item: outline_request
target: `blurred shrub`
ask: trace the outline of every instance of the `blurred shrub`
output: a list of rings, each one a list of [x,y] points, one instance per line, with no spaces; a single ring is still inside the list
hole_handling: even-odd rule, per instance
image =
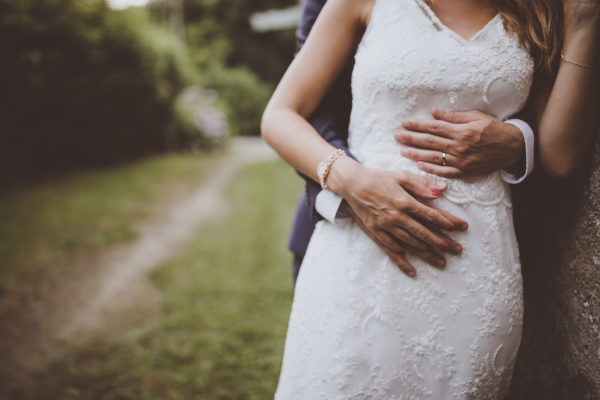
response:
[[[188,45],[193,49],[206,49],[210,51],[198,53],[196,61],[220,61],[229,67],[245,66],[255,73],[262,79],[273,84],[278,82],[293,56],[295,48],[295,40],[294,29],[274,32],[259,33],[252,30],[249,21],[250,15],[255,12],[278,8],[283,8],[297,4],[297,0],[184,0],[185,18]],[[154,17],[159,21],[167,22],[168,11],[167,0],[151,0],[148,7]]]
[[[213,91],[203,89],[199,87],[187,87],[178,97],[175,104],[175,110],[177,114],[178,126],[178,130],[182,133],[179,135],[181,142],[179,146],[193,150],[210,149],[220,148],[224,145],[226,137],[229,132],[229,128],[225,114],[215,106],[218,100],[217,94]]]
[[[244,67],[228,68],[215,64],[207,69],[202,81],[205,87],[214,89],[219,93],[220,105],[229,117],[229,122],[232,133],[246,135],[253,134],[258,135],[260,131],[260,119],[273,90],[272,86],[261,81],[252,71]]]
[[[279,80],[292,58],[295,48],[294,29],[280,32],[258,33],[252,31],[249,24],[250,15],[255,12],[273,8],[280,8],[295,4],[296,0],[184,0],[187,41],[191,58],[203,73],[201,83],[206,87],[214,89],[218,92],[221,99],[220,105],[227,115],[233,134],[259,134],[260,118],[275,85]],[[157,22],[168,25],[168,7],[167,0],[152,0],[148,6],[151,14]]]
[[[167,32],[151,24],[142,9],[119,12],[109,9],[103,0],[0,0],[0,47],[3,53],[0,68],[0,139],[0,169],[4,176],[10,173],[13,177],[26,173],[112,163],[153,152],[165,150],[177,143],[172,105],[177,94],[183,87],[196,80],[194,67],[181,45]]]

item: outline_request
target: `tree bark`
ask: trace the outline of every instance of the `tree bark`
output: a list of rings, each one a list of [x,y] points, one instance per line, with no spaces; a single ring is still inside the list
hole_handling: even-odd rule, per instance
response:
[[[549,178],[538,172],[523,187],[516,187],[512,194],[515,208],[515,222],[520,245],[525,293],[525,316],[523,336],[510,393],[507,399],[516,400],[577,400],[600,399],[600,146],[599,133],[595,139],[594,149],[583,171],[577,177],[561,182]]]

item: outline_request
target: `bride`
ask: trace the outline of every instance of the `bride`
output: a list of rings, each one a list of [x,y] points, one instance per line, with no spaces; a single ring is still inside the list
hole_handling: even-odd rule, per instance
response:
[[[447,191],[434,201],[436,207],[469,222],[468,231],[453,234],[463,246],[462,254],[449,257],[445,270],[429,270],[417,258],[410,260],[420,274],[413,279],[399,271],[385,254],[352,222],[336,225],[320,221],[313,235],[298,279],[276,399],[400,399],[501,398],[510,381],[522,330],[522,284],[508,188],[497,172],[485,176],[450,181]],[[405,119],[428,117],[430,104],[450,110],[477,109],[502,119],[519,111],[528,99],[535,64],[549,64],[552,51],[546,51],[529,35],[537,30],[550,29],[552,25],[535,25],[537,0],[524,1],[529,7],[512,8],[512,1],[454,0],[328,0],[305,45],[284,76],[263,116],[262,136],[297,170],[322,184],[323,188],[346,197],[361,175],[370,169],[420,171],[415,162],[401,156],[392,134]],[[356,50],[355,67],[352,79],[353,104],[349,130],[349,148],[361,163],[356,162],[324,141],[306,121],[348,58]],[[451,222],[440,213],[423,222],[439,229],[449,229]]]

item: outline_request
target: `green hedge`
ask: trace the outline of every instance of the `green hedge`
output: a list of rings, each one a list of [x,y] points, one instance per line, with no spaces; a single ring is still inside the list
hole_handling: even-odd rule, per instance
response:
[[[252,71],[245,67],[229,68],[216,64],[208,68],[203,76],[203,86],[216,90],[219,95],[221,108],[227,115],[231,133],[241,135],[260,135],[260,122],[262,114],[273,91],[273,87],[259,79]]]
[[[183,87],[198,80],[193,66],[184,49],[168,32],[151,24],[142,9],[120,12],[111,10],[103,0],[0,0],[0,47],[3,53],[0,68],[0,109],[1,121],[0,172],[3,178],[21,178],[25,174],[118,162],[142,155],[167,149],[176,142],[172,106],[175,97]]]
[[[259,133],[260,118],[274,87],[281,77],[291,60],[295,49],[294,29],[276,32],[258,33],[251,30],[249,23],[250,15],[255,12],[275,8],[281,8],[295,4],[297,0],[184,0],[186,34],[191,58],[203,73],[202,85],[217,90],[221,99],[222,108],[226,111],[231,129],[234,134],[250,135]],[[167,0],[152,0],[147,7],[157,24],[169,25]]]

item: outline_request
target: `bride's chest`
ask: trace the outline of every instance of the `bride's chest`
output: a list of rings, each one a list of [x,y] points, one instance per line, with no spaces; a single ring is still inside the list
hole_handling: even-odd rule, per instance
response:
[[[356,100],[375,102],[382,98],[389,103],[392,98],[397,106],[413,106],[424,98],[438,102],[429,106],[457,109],[478,109],[498,116],[509,115],[521,109],[528,97],[533,73],[533,62],[527,51],[522,47],[515,36],[507,33],[504,29],[501,18],[497,17],[471,39],[466,41],[447,29],[438,29],[413,9],[411,13],[393,10],[381,10],[372,16],[371,24],[359,46],[355,59],[355,69],[353,75],[353,93]]]

